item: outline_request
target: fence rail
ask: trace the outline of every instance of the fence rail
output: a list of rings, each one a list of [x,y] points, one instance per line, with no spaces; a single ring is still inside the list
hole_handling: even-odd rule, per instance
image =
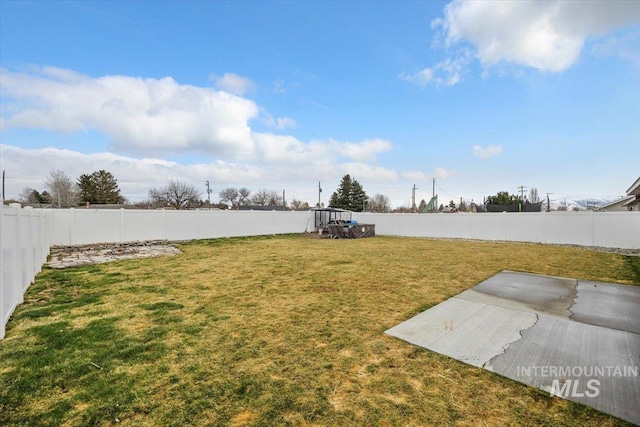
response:
[[[294,233],[314,231],[314,217],[308,212],[256,211],[203,211],[66,209],[62,210],[24,209],[12,207],[0,207],[0,267],[0,338],[4,337],[6,323],[17,305],[23,301],[23,295],[46,260],[51,245],[68,245],[149,240],[181,240]],[[390,214],[354,213],[352,218],[362,223],[375,223],[377,234],[414,237],[457,238],[532,242],[640,249],[640,212],[603,212],[553,213],[418,214]]]

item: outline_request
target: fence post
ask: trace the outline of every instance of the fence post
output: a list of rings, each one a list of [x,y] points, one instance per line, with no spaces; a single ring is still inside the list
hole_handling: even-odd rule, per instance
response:
[[[590,245],[593,246],[597,246],[596,241],[595,243],[594,228],[595,228],[594,221],[593,211],[588,211],[589,216],[590,228]]]
[[[22,256],[21,233],[21,224],[22,208],[16,208],[16,235],[15,250],[16,254],[15,258],[16,262],[14,268],[15,266],[15,280],[13,286],[13,292],[18,293],[14,297],[14,301],[11,302],[13,306],[23,301],[22,296]]]
[[[75,226],[75,211],[73,208],[69,208],[68,211],[69,234],[69,245],[73,245],[74,244],[73,237],[73,230]]]
[[[502,213],[503,227],[503,239],[501,240],[506,241],[507,239],[507,232],[508,226],[507,224],[508,220],[507,213],[503,211]]]
[[[120,208],[120,212],[119,220],[120,218],[119,231],[119,242],[123,242],[124,240],[124,235],[125,213],[125,209],[124,208]]]
[[[196,239],[201,239],[201,227],[200,222],[201,220],[200,209],[196,209],[195,211],[196,219]]]
[[[0,339],[4,338],[5,334],[5,319],[4,308],[5,304],[4,297],[4,292],[5,286],[9,286],[5,281],[5,271],[6,273],[4,262],[5,254],[4,241],[0,241],[0,267],[2,267],[2,271],[0,273]],[[0,208],[0,233],[5,236],[5,224],[6,218],[5,212],[9,209],[2,205]]]
[[[166,209],[163,208],[162,211],[163,230],[162,238],[163,240],[167,240],[167,233],[166,214]]]
[[[228,226],[227,216],[228,214],[228,210],[225,210],[224,213],[224,237],[228,238],[229,237]]]
[[[27,236],[25,236],[27,244],[24,255],[27,259],[23,259],[23,263],[26,267],[27,278],[23,278],[21,293],[21,303],[24,299],[23,295],[30,285],[35,274],[34,261],[34,252],[33,248],[34,246],[33,239],[34,241],[33,211],[33,207],[26,207],[25,209],[28,219]]]

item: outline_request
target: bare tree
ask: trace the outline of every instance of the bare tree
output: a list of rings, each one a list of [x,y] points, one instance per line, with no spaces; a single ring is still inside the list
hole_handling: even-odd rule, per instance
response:
[[[250,202],[250,198],[251,192],[250,190],[244,187],[243,187],[238,190],[238,205],[246,205]]]
[[[368,202],[368,207],[371,212],[388,212],[391,210],[390,205],[390,199],[386,196],[378,193],[373,196]]]
[[[55,170],[50,172],[50,174],[45,181],[45,185],[48,189],[51,197],[51,202],[59,208],[68,208],[76,205],[78,201],[78,194],[77,187],[67,175],[61,170]]]
[[[291,202],[290,206],[292,210],[298,210],[296,211],[305,210],[309,210],[310,206],[308,202],[303,202],[294,198]]]
[[[201,204],[200,197],[200,192],[194,187],[180,181],[170,181],[168,185],[160,189],[152,189],[148,192],[150,198],[156,206],[168,206],[177,209],[188,209],[197,207]]]
[[[540,202],[540,198],[539,197],[537,188],[534,187],[530,189],[529,200],[532,203],[536,203]]]
[[[468,203],[464,200],[461,199],[458,210],[461,212],[466,212],[470,211],[470,207]]]
[[[251,201],[254,205],[263,206],[278,206],[282,205],[282,196],[275,191],[263,189],[256,192],[251,199]]]
[[[393,208],[393,212],[398,213],[412,213],[415,211],[409,206],[401,206],[394,209]]]
[[[219,192],[219,198],[222,203],[230,203],[232,208],[237,208],[240,195],[238,189],[232,187],[226,188]]]

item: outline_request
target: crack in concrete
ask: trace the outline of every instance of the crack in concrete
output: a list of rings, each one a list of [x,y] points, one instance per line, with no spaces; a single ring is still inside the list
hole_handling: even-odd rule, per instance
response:
[[[481,367],[490,371],[495,372],[492,368],[492,361],[497,358],[505,354],[508,348],[512,344],[521,340],[524,338],[523,332],[532,329],[538,323],[539,319],[539,315],[536,313],[532,313],[535,317],[535,321],[529,326],[525,328],[518,330],[519,338],[515,340],[508,343],[503,347],[501,352],[492,357],[486,362]]]
[[[571,304],[567,309],[569,313],[568,319],[571,320],[574,315],[572,308],[576,305],[577,301],[578,296],[579,298],[578,292],[578,288],[579,282],[577,279],[575,282],[574,291],[575,295],[572,299],[572,303]]]

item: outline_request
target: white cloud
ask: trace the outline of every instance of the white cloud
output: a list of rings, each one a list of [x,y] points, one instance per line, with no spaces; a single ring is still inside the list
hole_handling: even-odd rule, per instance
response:
[[[291,135],[281,135],[253,130],[250,125],[252,120],[261,120],[269,126],[280,130],[297,125],[292,117],[274,117],[251,100],[216,89],[179,84],[171,78],[149,79],[124,76],[107,76],[96,78],[65,69],[34,66],[20,72],[1,69],[2,109],[0,123],[3,133],[3,143],[0,148],[3,166],[9,173],[9,197],[17,197],[22,188],[29,187],[43,190],[45,177],[53,169],[62,169],[72,178],[101,169],[109,170],[117,178],[124,195],[134,201],[145,199],[150,188],[162,186],[172,179],[179,179],[198,187],[208,179],[217,191],[227,186],[245,186],[253,188],[287,189],[287,195],[311,202],[315,201],[317,181],[329,182],[349,173],[361,182],[371,194],[378,192],[385,193],[386,183],[397,182],[399,190],[393,189],[389,195],[393,200],[393,192],[406,190],[402,171],[377,165],[379,155],[394,149],[391,141],[374,138],[355,141],[343,141],[332,139],[303,141]],[[70,133],[87,132],[88,138],[80,152],[56,148],[24,149],[8,144],[20,129],[35,129],[53,132]],[[169,154],[186,155],[203,153],[220,160],[180,162],[162,159]],[[110,152],[95,153],[91,139],[97,134],[106,136]]]
[[[73,180],[82,174],[101,169],[107,170],[115,176],[124,196],[132,202],[146,200],[149,189],[164,186],[170,180],[180,180],[201,190],[205,197],[204,181],[209,180],[213,188],[212,200],[216,201],[219,191],[229,186],[246,187],[253,191],[264,188],[280,191],[285,188],[288,200],[295,198],[314,204],[317,200],[317,182],[322,180],[322,201],[326,203],[343,175],[349,174],[360,182],[369,194],[381,193],[402,204],[409,193],[414,180],[406,181],[416,171],[402,171],[355,161],[341,163],[334,157],[326,156],[327,147],[335,147],[328,143],[314,143],[308,146],[286,136],[273,142],[273,135],[266,134],[256,138],[260,147],[271,147],[289,157],[285,161],[279,162],[278,154],[273,156],[274,162],[270,164],[259,164],[218,161],[182,164],[177,162],[154,158],[137,158],[104,152],[87,154],[75,151],[54,148],[26,149],[8,145],[0,145],[0,156],[7,173],[7,198],[17,198],[24,187],[34,188],[40,191],[44,190],[44,181],[51,170],[61,169]],[[441,173],[437,170],[433,173],[440,179],[450,172]]]
[[[255,91],[255,83],[249,79],[245,78],[233,73],[226,73],[222,76],[212,76],[217,89],[236,95],[242,96],[247,93]]]
[[[434,82],[434,74],[432,68],[426,68],[416,73],[412,74],[401,73],[399,76],[401,79],[413,84],[419,86],[423,88],[430,83]],[[434,68],[438,66],[436,65]]]
[[[503,150],[502,146],[495,145],[491,145],[484,147],[477,145],[473,145],[473,156],[481,158],[486,159],[497,156],[497,155],[501,154]]]
[[[435,179],[440,179],[440,180],[449,178],[453,177],[457,175],[457,172],[454,170],[450,170],[443,168],[435,168],[432,173]]]
[[[276,121],[276,127],[279,129],[291,128],[295,128],[297,126],[297,122],[293,119],[289,117],[283,117],[281,118],[277,118]]]
[[[401,172],[402,179],[403,178],[411,181],[422,182],[427,181],[428,179],[427,175],[424,173],[420,171],[408,170],[410,171],[405,171]]]
[[[275,93],[284,94],[286,93],[285,84],[284,80],[276,80],[272,83],[274,84],[274,88],[273,90]]]
[[[3,101],[7,106],[3,111],[2,128],[32,128],[63,132],[95,130],[105,133],[115,151],[155,157],[170,153],[203,152],[223,159],[278,163],[318,162],[323,157],[335,162],[343,158],[360,162],[374,162],[378,154],[392,149],[392,142],[380,139],[371,139],[355,142],[342,142],[334,140],[303,142],[292,136],[253,132],[249,124],[250,120],[258,117],[269,126],[278,129],[296,127],[296,121],[289,117],[276,118],[250,100],[211,89],[178,84],[171,78],[147,79],[118,76],[94,78],[67,70],[43,66],[30,73],[18,73],[2,70]]]
[[[134,201],[140,201],[147,197],[149,189],[162,186],[172,179],[181,180],[200,188],[206,179],[214,182],[260,182],[268,177],[267,171],[263,168],[252,165],[217,161],[199,164],[184,164],[160,159],[148,158],[140,159],[103,152],[87,154],[74,151],[53,148],[33,149],[29,150],[1,144],[0,149],[3,161],[3,166],[8,172],[9,196],[16,197],[20,190],[25,187],[35,188],[40,191],[44,190],[44,181],[49,172],[56,169],[63,170],[73,180],[80,175],[102,169],[108,170],[117,178],[119,186],[125,196]]]
[[[640,23],[640,2],[624,0],[558,1],[521,0],[517,1],[486,1],[454,0],[444,8],[444,17],[432,21],[432,27],[438,32],[434,38],[434,47],[443,45],[448,49],[457,48],[444,60],[413,75],[401,74],[401,78],[422,87],[431,83],[452,86],[460,81],[473,56],[477,57],[485,69],[506,64],[529,67],[546,72],[561,72],[575,64],[581,55],[585,42],[590,38],[599,37],[615,29]],[[463,47],[465,42],[474,47],[473,55]]]
[[[313,162],[326,156],[329,151],[326,144],[314,142],[306,144],[292,136],[269,134],[271,133],[254,133],[252,136],[256,143],[257,149],[260,154],[261,158],[270,163],[285,163],[298,165],[304,163]]]
[[[357,142],[342,142],[331,139],[324,141],[317,140],[305,143],[292,136],[256,132],[251,135],[256,144],[257,150],[261,158],[268,162],[287,163],[297,164],[306,163],[314,164],[327,161],[337,163],[343,158],[360,162],[375,161],[378,154],[392,149],[393,145],[390,141],[375,139],[369,139]]]
[[[266,111],[266,110],[262,108],[260,109],[261,115],[261,119],[268,127],[282,130],[288,128],[294,128],[297,126],[297,122],[293,118],[287,117],[280,117],[276,118]]]
[[[591,50],[593,54],[603,57],[609,57],[616,56],[632,63],[637,67],[640,67],[640,32],[634,32],[618,36],[612,36],[594,45]]]
[[[390,150],[393,148],[393,144],[389,141],[380,139],[368,139],[360,142],[352,143],[350,142],[340,143],[333,141],[333,143],[341,156],[358,161],[374,161],[379,153],[385,152]]]
[[[419,87],[423,88],[429,84],[434,83],[438,85],[453,86],[461,81],[467,67],[471,62],[473,58],[469,49],[460,49],[456,55],[449,57],[430,68],[426,68],[416,73],[407,75],[408,74],[400,73],[400,78]]]
[[[259,109],[255,102],[224,92],[219,92],[211,89],[179,84],[169,77],[158,79],[147,79],[122,76],[109,76],[94,78],[51,67],[45,67],[29,73],[15,73],[3,69],[0,74],[3,100],[3,128],[32,128],[63,132],[74,132],[86,130],[98,130],[108,136],[114,148],[119,151],[148,154],[193,151],[203,151],[222,156],[238,158],[252,155],[255,147],[250,135],[249,121],[258,115]]]
[[[345,163],[340,165],[339,168],[341,170],[339,175],[350,174],[355,179],[365,186],[365,182],[374,183],[386,183],[398,181],[398,172],[392,169],[376,166],[363,163],[355,162],[353,163]],[[370,191],[365,188],[365,191]]]

